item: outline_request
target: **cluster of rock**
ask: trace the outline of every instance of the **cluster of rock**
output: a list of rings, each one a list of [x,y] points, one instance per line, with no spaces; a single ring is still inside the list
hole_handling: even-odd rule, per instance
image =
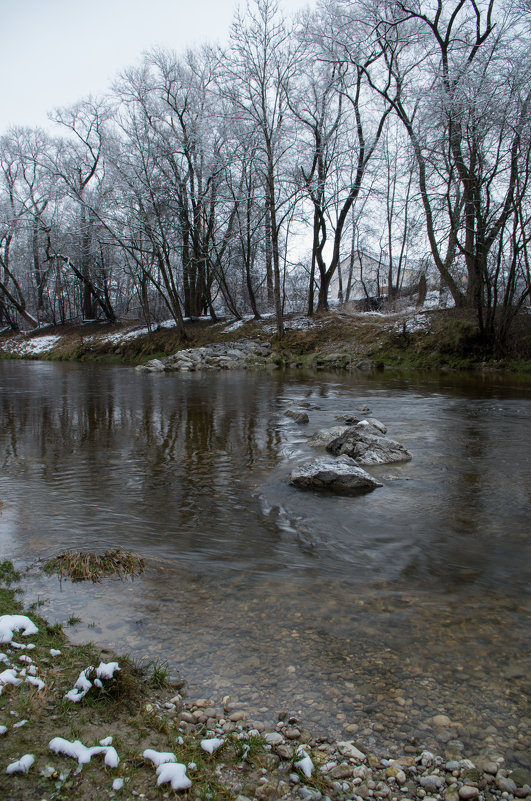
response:
[[[271,355],[271,344],[248,339],[241,339],[231,342],[217,343],[205,346],[183,350],[162,359],[152,359],[143,365],[139,365],[135,368],[137,372],[159,373],[164,372],[186,372],[202,370],[223,370],[244,369],[250,366],[266,365]]]
[[[226,696],[219,707],[210,699],[199,699],[184,706],[179,694],[158,713],[179,715],[181,731],[191,734],[198,733],[227,742],[229,737],[235,737],[244,743],[251,738],[262,738],[262,746],[248,759],[249,749],[244,748],[244,757],[239,771],[224,761],[224,750],[220,749],[216,771],[221,780],[228,785],[238,801],[281,799],[288,801],[331,801],[338,798],[347,801],[364,801],[368,799],[446,801],[492,801],[531,797],[530,774],[524,770],[507,771],[504,758],[498,755],[481,756],[451,761],[415,746],[404,746],[404,755],[391,759],[361,750],[361,745],[350,740],[336,741],[323,737],[315,738],[304,728],[296,714],[285,714],[273,730],[266,731],[264,723],[248,719],[246,710]]]
[[[316,432],[307,442],[315,448],[324,448],[331,456],[310,461],[297,467],[290,475],[290,484],[302,489],[326,489],[339,493],[350,493],[367,492],[383,485],[360,466],[390,464],[408,461],[413,457],[402,444],[385,436],[387,432],[386,426],[375,418],[360,419],[354,415],[341,415],[342,420],[347,424]],[[285,412],[299,422],[307,422],[302,419],[297,419],[292,409]]]

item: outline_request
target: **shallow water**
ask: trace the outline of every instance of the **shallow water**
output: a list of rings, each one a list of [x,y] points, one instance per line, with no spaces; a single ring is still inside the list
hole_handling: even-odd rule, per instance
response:
[[[172,673],[188,679],[190,696],[235,696],[253,718],[273,723],[279,711],[295,711],[316,734],[348,735],[383,753],[397,753],[413,738],[447,755],[485,751],[505,754],[512,764],[529,764],[529,721],[525,695],[530,660],[525,648],[529,552],[531,385],[472,377],[273,373],[139,375],[127,368],[0,361],[0,501],[0,555],[26,565],[69,549],[98,549],[118,545],[140,552],[149,562],[145,575],[131,583],[110,580],[94,587],[58,581],[30,571],[28,597],[45,601],[44,613],[56,621],[81,616],[82,623],[69,630],[74,640],[90,639],[142,658],[167,660]],[[385,486],[365,496],[347,497],[299,492],[287,484],[291,467],[317,454],[305,441],[313,431],[336,424],[335,415],[366,405],[413,454],[411,463],[375,468]],[[300,426],[282,412],[303,403],[307,407],[310,425]],[[429,719],[443,712],[454,724],[442,731],[434,729]]]

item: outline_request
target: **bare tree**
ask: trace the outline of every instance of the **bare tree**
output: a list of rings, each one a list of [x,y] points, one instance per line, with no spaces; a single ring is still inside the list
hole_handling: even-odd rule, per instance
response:
[[[282,306],[281,242],[284,221],[289,217],[290,205],[297,193],[287,165],[294,140],[287,136],[288,111],[288,97],[297,66],[298,52],[297,46],[284,19],[280,16],[276,0],[256,0],[247,10],[246,18],[238,13],[232,27],[230,51],[227,55],[224,95],[231,101],[234,113],[241,125],[241,135],[251,137],[256,144],[255,157],[260,169],[265,195],[265,213],[266,235],[270,238],[277,334],[282,337],[284,330]]]
[[[495,314],[484,311],[493,309],[492,261],[503,231],[518,211],[529,187],[517,177],[529,169],[530,86],[531,78],[529,51],[525,44],[523,28],[510,5],[488,0],[456,0],[451,3],[434,0],[418,3],[382,3],[370,22],[366,12],[366,24],[379,46],[388,66],[392,81],[384,84],[376,74],[367,69],[371,84],[389,104],[405,127],[416,159],[418,180],[432,256],[457,305],[475,307],[480,331],[486,337],[492,337]]]

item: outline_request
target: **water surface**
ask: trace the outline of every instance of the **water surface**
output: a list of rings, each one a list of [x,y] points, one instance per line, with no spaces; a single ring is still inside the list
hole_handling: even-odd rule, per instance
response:
[[[525,697],[530,658],[525,650],[529,552],[531,385],[474,377],[298,373],[283,372],[152,375],[116,367],[5,361],[0,362],[0,501],[0,554],[25,565],[69,549],[101,549],[118,545],[142,553],[149,565],[145,575],[131,584],[110,580],[95,586],[62,584],[31,571],[28,596],[46,600],[45,615],[64,622],[72,613],[83,619],[71,632],[75,640],[90,639],[142,658],[163,659],[189,682],[189,695],[220,697],[231,693],[253,718],[273,722],[279,711],[296,711],[315,733],[349,736],[382,752],[396,753],[414,739],[449,755],[481,751],[505,754],[513,764],[528,764],[529,720]],[[299,492],[286,483],[292,467],[317,455],[307,444],[309,433],[336,424],[335,415],[366,405],[414,455],[410,463],[373,469],[385,485],[369,495],[347,497]],[[311,418],[307,426],[298,425],[283,413],[302,404]],[[442,711],[454,725],[443,731],[434,730],[429,719]]]

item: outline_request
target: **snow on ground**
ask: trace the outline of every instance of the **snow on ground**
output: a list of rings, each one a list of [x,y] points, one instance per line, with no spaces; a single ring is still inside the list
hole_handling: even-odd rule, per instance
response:
[[[176,762],[176,756],[171,752],[160,752],[153,749],[146,749],[142,755],[144,759],[149,759],[157,767],[163,764],[172,762]]]
[[[106,766],[113,768],[117,767],[120,761],[118,754],[113,746],[100,746],[86,747],[80,740],[70,741],[60,737],[55,737],[49,743],[49,749],[55,753],[67,756],[77,760],[80,766],[87,764],[91,761],[92,756],[104,754],[104,761]]]
[[[89,691],[93,685],[103,690],[103,685],[102,680],[109,680],[113,678],[115,672],[120,670],[119,666],[117,662],[111,662],[107,663],[101,662],[96,670],[93,666],[89,666],[80,673],[78,678],[75,683],[74,688],[64,695],[65,698],[75,703],[79,702]],[[93,682],[89,679],[95,671],[96,677]]]
[[[56,346],[61,339],[60,335],[49,335],[45,336],[39,336],[28,338],[23,338],[15,342],[11,341],[9,347],[9,351],[21,356],[37,356],[50,351]]]
[[[141,328],[136,328],[130,331],[124,330],[98,338],[98,341],[103,344],[117,344],[131,340],[145,335],[149,333],[149,329],[146,327]],[[96,338],[91,337],[91,340]],[[84,341],[88,341],[88,337],[87,339]]]
[[[224,739],[216,738],[211,738],[209,739],[203,739],[200,744],[202,749],[208,753],[212,754],[224,743]]]
[[[428,333],[431,329],[431,322],[428,316],[425,313],[421,312],[410,318],[399,322],[394,325],[394,330],[400,332],[404,332],[409,334],[414,333],[423,332]]]
[[[192,782],[186,775],[186,765],[179,763],[164,763],[159,766],[156,772],[158,777],[157,782],[158,786],[165,783],[170,783],[173,790],[183,790],[191,787]]]
[[[302,757],[294,763],[297,768],[301,770],[308,779],[311,777],[314,767],[313,763],[311,759],[307,753],[300,745],[297,751],[297,756]]]
[[[9,774],[20,772],[23,773],[28,773],[29,769],[33,764],[36,758],[31,754],[26,754],[19,760],[8,765],[5,773]]]

